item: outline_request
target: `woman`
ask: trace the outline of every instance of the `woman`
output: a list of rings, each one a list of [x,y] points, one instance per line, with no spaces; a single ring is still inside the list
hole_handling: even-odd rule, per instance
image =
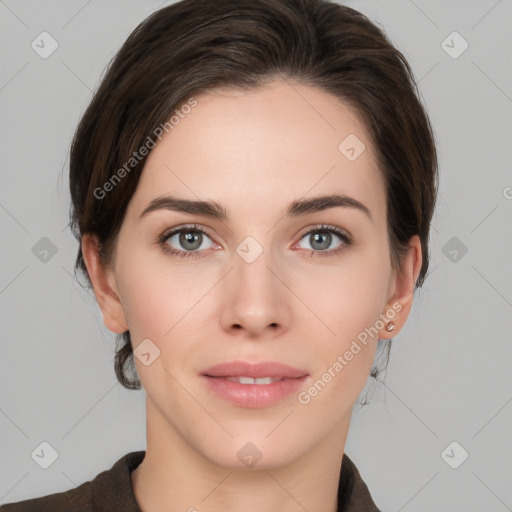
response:
[[[437,161],[432,131],[406,60],[375,25],[355,10],[323,0],[258,0],[218,1],[184,0],[155,12],[134,30],[114,59],[75,133],[70,160],[71,222],[80,245],[76,264],[92,285],[107,328],[120,336],[115,361],[116,376],[126,388],[146,391],[147,450],[125,454],[113,467],[73,490],[4,506],[5,512],[21,510],[116,510],[133,511],[188,510],[375,511],[379,510],[355,465],[344,452],[353,407],[369,376],[376,377],[380,369],[372,366],[377,351],[389,353],[391,338],[402,329],[410,312],[415,289],[422,285],[428,268],[428,238],[437,190]]]

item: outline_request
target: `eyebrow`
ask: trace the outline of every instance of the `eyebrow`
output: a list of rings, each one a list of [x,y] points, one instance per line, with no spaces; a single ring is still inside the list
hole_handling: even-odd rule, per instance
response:
[[[151,212],[162,209],[170,210],[185,213],[194,214],[223,221],[229,218],[226,209],[214,201],[208,201],[192,200],[170,196],[159,196],[151,201],[141,214],[139,219]],[[288,207],[284,215],[287,218],[294,218],[336,207],[352,208],[361,211],[373,222],[370,210],[362,203],[354,198],[344,195],[335,194],[315,197],[293,201]]]

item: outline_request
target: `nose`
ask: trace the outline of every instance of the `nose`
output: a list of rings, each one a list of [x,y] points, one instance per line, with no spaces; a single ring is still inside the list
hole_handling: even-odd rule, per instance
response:
[[[233,257],[233,268],[226,277],[223,290],[221,321],[223,328],[233,333],[238,332],[252,338],[276,336],[288,327],[290,316],[290,297],[293,296],[286,286],[286,271],[280,267],[270,251],[264,249],[254,260],[245,257],[245,253],[239,250]]]

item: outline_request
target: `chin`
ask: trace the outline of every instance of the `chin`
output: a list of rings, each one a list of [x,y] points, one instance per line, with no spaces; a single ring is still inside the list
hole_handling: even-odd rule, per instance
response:
[[[272,435],[267,437],[271,430],[265,428],[265,432],[256,434],[239,436],[224,443],[215,443],[210,439],[206,449],[201,451],[203,455],[214,463],[230,470],[247,470],[247,471],[276,469],[290,464],[300,455],[298,447],[304,448],[305,443],[300,440],[295,440],[283,431],[288,442],[284,444],[281,438],[271,439]]]

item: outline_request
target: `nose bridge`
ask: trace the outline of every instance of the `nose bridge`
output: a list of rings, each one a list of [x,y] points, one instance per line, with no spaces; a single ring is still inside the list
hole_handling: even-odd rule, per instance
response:
[[[278,264],[274,257],[274,253],[270,245],[271,236],[267,236],[261,243],[252,236],[248,236],[236,247],[233,262],[233,269],[229,276],[230,281],[229,292],[231,296],[227,301],[230,312],[227,317],[230,324],[238,324],[250,330],[255,331],[266,328],[270,324],[281,324],[284,320],[283,312],[286,307],[286,299],[283,295],[283,284],[276,276]]]
[[[236,256],[234,259],[234,278],[237,284],[242,287],[246,287],[249,294],[264,295],[270,294],[274,298],[276,294],[276,278],[271,270],[277,265],[274,260],[272,248],[270,244],[271,235],[264,238],[260,236],[258,241],[254,236],[248,235],[236,248]]]

